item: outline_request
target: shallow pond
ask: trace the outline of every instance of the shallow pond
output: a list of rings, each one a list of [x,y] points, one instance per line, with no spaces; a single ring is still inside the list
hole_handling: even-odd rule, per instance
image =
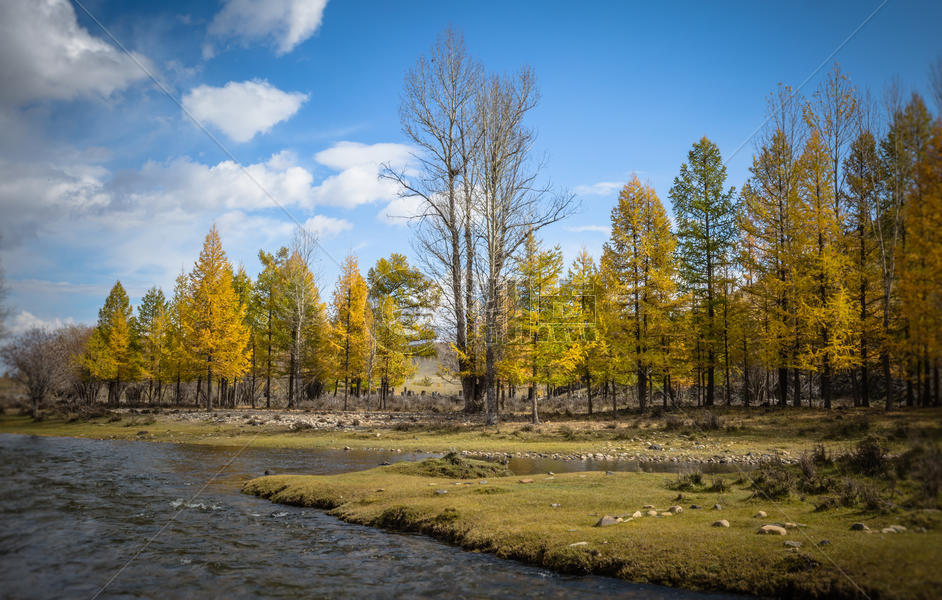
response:
[[[372,467],[384,461],[415,460],[427,455],[376,452],[237,448],[26,436],[5,434],[0,437],[0,596],[6,598],[91,598],[113,577],[102,597],[243,598],[266,597],[492,598],[507,597],[560,598],[723,598],[656,586],[633,584],[609,578],[563,576],[484,554],[466,552],[421,536],[396,534],[341,522],[321,511],[276,505],[239,492],[242,482],[265,472],[326,474]]]

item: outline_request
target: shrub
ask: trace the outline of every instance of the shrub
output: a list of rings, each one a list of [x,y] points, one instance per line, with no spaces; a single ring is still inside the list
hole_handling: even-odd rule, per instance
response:
[[[844,461],[852,471],[866,475],[875,476],[883,474],[887,472],[889,465],[886,446],[875,436],[868,436],[860,441],[852,452],[844,456]]]
[[[764,466],[756,471],[753,475],[751,488],[754,492],[754,497],[760,497],[770,499],[786,499],[795,488],[795,475],[781,463],[773,463]]]
[[[695,423],[698,428],[705,431],[713,431],[722,429],[724,425],[724,419],[720,416],[709,412],[707,412],[696,419]]]
[[[677,491],[694,491],[703,485],[703,474],[699,471],[688,473],[680,474],[677,479],[668,483],[668,488]]]
[[[724,493],[729,491],[730,487],[729,483],[725,479],[721,478],[714,478],[712,484],[708,489],[708,491],[718,493]]]

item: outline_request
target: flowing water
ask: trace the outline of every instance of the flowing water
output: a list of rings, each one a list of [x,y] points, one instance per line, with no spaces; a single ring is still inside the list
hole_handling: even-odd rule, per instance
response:
[[[368,597],[387,598],[443,597],[448,598],[532,597],[537,598],[718,598],[722,597],[597,577],[569,577],[484,554],[466,552],[421,536],[391,533],[346,523],[317,510],[283,506],[239,493],[243,481],[269,471],[281,473],[331,473],[370,468],[384,461],[421,459],[424,455],[349,451],[265,449],[246,448],[233,459],[238,448],[41,437],[3,434],[0,443],[0,598],[91,598],[114,576],[101,597],[142,598]]]

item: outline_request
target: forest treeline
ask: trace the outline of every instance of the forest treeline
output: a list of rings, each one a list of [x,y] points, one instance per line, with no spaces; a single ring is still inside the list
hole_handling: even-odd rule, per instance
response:
[[[622,188],[610,215],[611,234],[598,258],[584,250],[567,265],[558,246],[546,246],[539,231],[573,213],[573,197],[539,183],[539,165],[530,158],[534,136],[524,120],[539,98],[530,70],[508,76],[490,75],[466,53],[460,35],[448,29],[406,75],[400,114],[405,134],[421,151],[418,167],[407,173],[387,168],[384,175],[421,206],[413,226],[418,266],[397,253],[378,261],[363,278],[355,257],[347,257],[326,303],[310,269],[317,241],[300,228],[288,247],[258,254],[262,268],[255,279],[229,263],[214,227],[190,273],[181,273],[169,298],[158,288],[149,289],[134,312],[120,282],[110,291],[95,327],[27,332],[3,348],[3,359],[25,378],[35,405],[51,393],[92,403],[103,393],[110,404],[172,401],[207,406],[295,406],[326,394],[367,400],[357,407],[385,408],[388,394],[414,371],[413,357],[435,355],[436,341],[448,342],[442,373],[460,381],[465,411],[485,411],[492,422],[506,399],[526,398],[536,423],[540,399],[562,394],[583,397],[588,412],[622,406],[760,404],[831,407],[838,400],[856,405],[939,405],[942,358],[942,124],[917,93],[904,99],[894,86],[878,104],[857,89],[837,65],[808,98],[783,85],[768,97],[768,122],[757,138],[749,178],[737,188],[730,186],[720,149],[706,137],[694,142],[668,193],[670,210],[650,185],[633,176]],[[60,357],[59,383],[42,382],[28,362],[32,348]]]

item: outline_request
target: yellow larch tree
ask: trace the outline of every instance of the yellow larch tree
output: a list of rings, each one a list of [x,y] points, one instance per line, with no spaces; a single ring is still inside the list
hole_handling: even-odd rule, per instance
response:
[[[206,236],[200,256],[188,278],[189,292],[189,304],[184,325],[189,342],[198,361],[206,374],[206,409],[212,410],[212,382],[214,377],[230,381],[242,375],[248,367],[249,361],[248,351],[249,331],[245,324],[245,307],[241,304],[234,288],[232,267],[223,249],[215,224]]]

